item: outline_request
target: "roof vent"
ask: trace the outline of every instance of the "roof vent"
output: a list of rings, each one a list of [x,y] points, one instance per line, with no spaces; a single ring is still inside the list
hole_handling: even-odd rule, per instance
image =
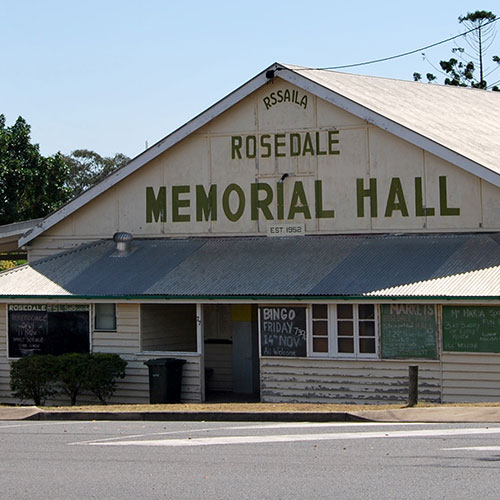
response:
[[[129,253],[131,249],[131,243],[133,239],[132,233],[124,232],[117,232],[113,235],[113,239],[116,244],[116,250],[121,254]]]

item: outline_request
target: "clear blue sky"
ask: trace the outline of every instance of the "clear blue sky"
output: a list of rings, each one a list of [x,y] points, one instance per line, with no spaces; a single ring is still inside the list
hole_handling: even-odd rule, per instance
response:
[[[58,151],[68,154],[74,149],[87,148],[106,156],[120,152],[132,157],[144,150],[146,140],[150,146],[276,61],[314,67],[327,67],[375,59],[415,49],[457,34],[462,30],[457,17],[476,10],[490,10],[500,16],[500,5],[493,1],[474,2],[458,0],[422,0],[418,2],[385,1],[249,1],[175,2],[152,0],[87,0],[80,2],[65,0],[0,0],[0,44],[2,51],[0,90],[0,109],[10,126],[20,114],[32,126],[32,141],[39,143],[43,155],[51,155]],[[414,71],[425,73],[434,69],[418,54],[400,59],[344,71],[411,80]],[[453,46],[452,42],[425,52],[436,65],[440,59],[449,58]],[[500,20],[498,34],[490,53],[500,55]],[[490,79],[500,80],[500,69]]]

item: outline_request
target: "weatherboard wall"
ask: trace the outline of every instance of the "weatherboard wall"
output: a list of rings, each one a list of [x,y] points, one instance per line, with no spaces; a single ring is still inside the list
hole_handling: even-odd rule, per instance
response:
[[[202,400],[201,358],[198,354],[178,353],[174,355],[161,352],[140,352],[140,331],[139,304],[117,304],[117,331],[93,331],[92,336],[92,346],[93,352],[113,353],[119,354],[127,362],[126,377],[118,382],[117,389],[109,403],[149,403],[149,376],[148,367],[143,363],[149,359],[171,357],[185,359],[187,363],[183,366],[181,396],[182,401],[198,402]],[[0,403],[12,403],[19,402],[11,396],[10,383],[10,361],[7,357],[7,347],[6,343],[7,335],[7,312],[6,304],[0,304]],[[82,393],[78,399],[78,403],[96,403],[95,399],[89,394]],[[48,402],[55,404],[68,404],[68,400],[60,395]]]
[[[486,353],[444,353],[442,356],[442,366],[443,402],[455,403],[464,402],[483,402],[487,401],[498,402],[500,397],[500,354]]]
[[[403,402],[408,400],[408,365],[419,365],[419,399],[428,402],[441,402],[441,367],[438,361],[347,360],[335,359],[289,358],[277,358],[263,357],[261,361],[261,398],[263,402],[333,403],[348,403],[371,404],[385,402]]]
[[[181,400],[186,401],[201,401],[201,360],[198,354],[167,354],[163,352],[141,352],[140,331],[140,304],[117,304],[117,332],[94,332],[93,337],[94,341],[93,348],[95,352],[102,352],[117,353],[127,361],[126,377],[119,382],[117,390],[111,402],[128,403],[149,403],[149,371],[144,362],[150,359],[173,357],[179,359],[185,359],[187,363],[183,366],[182,377]]]
[[[118,230],[145,237],[267,234],[269,226],[284,223],[305,224],[306,234],[339,233],[458,231],[490,231],[499,229],[500,209],[498,202],[498,188],[422,149],[278,78],[255,92],[112,187],[32,241],[29,248],[30,259],[36,259],[77,245],[85,241],[110,237]],[[252,213],[252,184],[265,184],[272,199],[265,209],[255,207],[256,215]],[[215,202],[217,214],[202,214],[200,200],[210,192],[210,186],[216,186]],[[269,97],[287,92],[295,98],[295,102],[273,102]],[[242,213],[237,213],[240,198],[237,189],[226,191],[230,185],[239,186],[244,197]],[[163,188],[165,196],[165,222],[160,211]],[[279,209],[279,189],[283,189],[283,211]],[[257,195],[262,202],[267,192],[262,189]],[[371,206],[373,192],[378,200]],[[308,210],[301,208],[305,198]],[[224,193],[228,206],[224,209]],[[289,175],[280,183],[283,174]],[[156,205],[151,205],[152,196]]]

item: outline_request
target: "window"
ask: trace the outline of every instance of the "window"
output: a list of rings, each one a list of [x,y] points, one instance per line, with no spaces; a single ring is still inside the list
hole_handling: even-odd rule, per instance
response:
[[[141,351],[182,352],[197,352],[197,312],[195,304],[141,304]]]
[[[324,304],[312,305],[311,352],[317,356],[354,357],[377,357],[377,329],[376,306],[372,304],[347,304],[328,305]]]
[[[102,303],[100,304],[95,304],[95,330],[112,331],[116,331],[116,304]]]

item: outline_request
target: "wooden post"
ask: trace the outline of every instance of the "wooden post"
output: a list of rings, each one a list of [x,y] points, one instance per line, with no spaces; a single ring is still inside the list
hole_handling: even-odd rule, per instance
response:
[[[412,407],[417,404],[418,398],[418,366],[409,366],[409,374],[408,397],[408,407]]]

